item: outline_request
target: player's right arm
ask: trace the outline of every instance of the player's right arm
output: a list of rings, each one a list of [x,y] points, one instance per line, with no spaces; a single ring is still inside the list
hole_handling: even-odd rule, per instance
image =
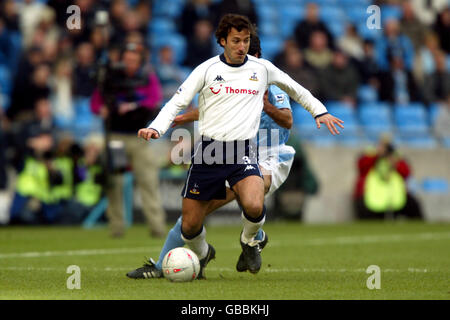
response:
[[[208,64],[204,63],[195,68],[192,72],[179,88],[177,91],[161,110],[156,118],[152,121],[148,127],[140,130],[139,129],[138,136],[147,140],[156,139],[163,135],[169,128],[178,113],[187,107],[195,96],[202,88],[204,84],[204,74]]]

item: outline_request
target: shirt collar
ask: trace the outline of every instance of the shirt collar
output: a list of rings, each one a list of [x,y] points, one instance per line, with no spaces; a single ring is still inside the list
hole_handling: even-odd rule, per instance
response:
[[[224,54],[221,54],[220,56],[220,60],[227,65],[231,67],[239,67],[245,64],[248,60],[248,56],[246,55],[243,62],[239,64],[231,64],[227,62],[225,57]]]

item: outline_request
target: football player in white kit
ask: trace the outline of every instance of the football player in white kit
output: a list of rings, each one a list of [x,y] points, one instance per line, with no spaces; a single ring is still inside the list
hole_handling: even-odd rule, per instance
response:
[[[261,268],[261,242],[255,239],[265,220],[264,191],[264,181],[258,165],[256,151],[253,144],[258,133],[265,92],[271,84],[277,85],[312,114],[319,129],[321,123],[325,124],[333,135],[339,133],[336,126],[342,127],[342,121],[328,113],[324,105],[308,91],[268,61],[247,55],[251,37],[255,35],[254,28],[246,16],[227,14],[222,18],[216,31],[217,42],[224,48],[224,53],[206,61],[195,68],[170,101],[165,105],[152,123],[146,128],[139,130],[138,136],[147,140],[156,139],[166,132],[180,111],[186,107],[197,93],[199,93],[199,131],[202,136],[201,141],[195,146],[191,164],[183,190],[181,232],[182,240],[199,256],[201,268],[199,276],[204,278],[204,270],[208,262],[215,257],[215,250],[206,240],[206,231],[203,225],[203,221],[214,200],[226,199],[226,181],[235,194],[243,211],[243,228],[240,239],[242,251],[237,265],[256,274]],[[214,161],[211,165],[204,155],[214,157]],[[211,153],[211,150],[224,152]]]

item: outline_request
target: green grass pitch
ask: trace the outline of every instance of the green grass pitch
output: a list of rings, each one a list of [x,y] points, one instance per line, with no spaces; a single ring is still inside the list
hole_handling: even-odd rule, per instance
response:
[[[121,239],[110,239],[106,227],[84,230],[78,227],[9,227],[0,229],[0,299],[91,299],[224,300],[236,300],[361,299],[435,299],[448,300],[450,296],[450,225],[413,222],[375,222],[329,225],[304,225],[299,223],[271,222],[263,227],[269,236],[269,243],[262,253],[263,265],[258,275],[235,272],[235,265],[240,252],[239,241],[240,226],[207,226],[207,240],[217,249],[216,259],[209,264],[206,270],[207,280],[197,280],[187,283],[171,283],[165,279],[133,280],[126,277],[126,272],[142,265],[145,257],[157,258],[163,240],[150,238],[145,226],[137,225],[128,229],[125,237]],[[72,275],[66,271],[70,265],[80,266],[81,289],[67,289],[67,279]],[[370,265],[380,266],[380,289],[368,289],[366,283],[371,274],[365,272]]]

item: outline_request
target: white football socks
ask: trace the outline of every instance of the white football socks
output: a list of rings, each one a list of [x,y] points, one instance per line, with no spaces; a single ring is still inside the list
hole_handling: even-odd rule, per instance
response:
[[[181,236],[183,240],[194,253],[198,256],[199,260],[203,259],[207,255],[208,251],[208,244],[206,241],[206,229],[202,225],[202,230],[199,234],[194,237],[190,239],[184,238],[186,237],[182,234]]]
[[[265,207],[261,216],[255,219],[250,218],[245,215],[243,211],[241,215],[243,224],[243,230],[241,236],[241,240],[242,242],[251,246],[253,246],[260,241],[258,241],[254,239],[257,234],[259,229],[264,225],[265,219]]]

